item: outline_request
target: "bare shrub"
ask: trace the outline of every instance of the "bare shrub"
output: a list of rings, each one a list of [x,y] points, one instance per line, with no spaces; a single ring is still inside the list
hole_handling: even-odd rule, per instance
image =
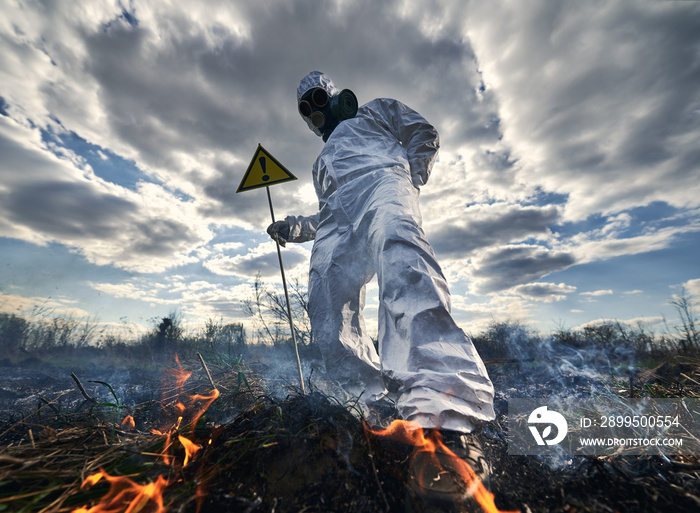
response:
[[[243,309],[245,314],[253,319],[255,328],[254,337],[258,343],[269,344],[276,346],[291,345],[291,335],[289,331],[289,316],[285,298],[283,293],[276,290],[270,290],[262,281],[260,273],[258,273],[252,286],[252,293],[250,297],[243,301]],[[300,284],[298,279],[290,285],[290,300],[296,341],[301,346],[313,345],[313,335],[308,314],[308,290]]]
[[[12,314],[1,313],[0,316],[0,347],[5,355],[11,359],[15,358],[24,345],[27,333],[30,327],[29,322],[25,319]]]
[[[541,343],[540,336],[518,320],[495,321],[494,319],[483,333],[471,337],[474,344],[481,357],[485,359],[510,359],[514,358],[522,360],[533,358],[537,356],[537,348]]]
[[[631,358],[644,359],[662,358],[669,355],[672,350],[664,338],[657,338],[653,332],[640,321],[638,321],[632,325],[618,321],[606,321],[588,323],[579,330],[573,330],[560,326],[556,332],[552,334],[552,341],[556,344],[576,349],[586,349],[597,350],[613,360],[627,360]]]
[[[675,308],[680,320],[680,324],[675,327],[677,335],[675,340],[679,354],[686,355],[692,355],[700,352],[700,331],[698,327],[695,310],[698,305],[693,296],[687,296],[685,289],[681,289],[680,295],[674,297],[668,301]]]
[[[212,350],[213,354],[225,353],[230,357],[235,352],[239,351],[246,343],[246,336],[245,329],[242,323],[224,323],[223,320],[216,321],[210,318],[205,323],[202,333],[201,342]]]

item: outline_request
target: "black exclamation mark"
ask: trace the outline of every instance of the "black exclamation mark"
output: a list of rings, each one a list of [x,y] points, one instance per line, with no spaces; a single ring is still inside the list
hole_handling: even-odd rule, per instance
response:
[[[266,173],[266,160],[264,156],[260,156],[259,160],[263,173],[262,180],[264,181],[268,181],[270,177]]]

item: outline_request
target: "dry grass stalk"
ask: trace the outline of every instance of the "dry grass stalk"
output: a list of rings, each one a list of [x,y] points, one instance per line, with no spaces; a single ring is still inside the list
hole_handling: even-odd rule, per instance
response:
[[[78,378],[75,374],[76,373],[71,372],[71,376],[76,383],[79,390],[84,397],[89,401],[93,403],[97,403],[97,400],[90,396],[86,391],[82,384]]]
[[[196,352],[197,356],[198,356],[205,371],[212,388],[216,390],[217,388],[214,382],[207,366],[201,354],[202,353]]]

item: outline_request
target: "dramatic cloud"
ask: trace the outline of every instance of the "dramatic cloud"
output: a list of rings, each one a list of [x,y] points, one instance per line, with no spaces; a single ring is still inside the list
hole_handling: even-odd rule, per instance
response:
[[[537,1],[522,3],[494,3],[470,2],[466,31],[475,50],[487,86],[497,90],[502,131],[520,166],[522,180],[568,197],[565,212],[567,219],[580,220],[597,213],[609,214],[660,200],[680,208],[698,205],[700,184],[696,179],[700,148],[688,142],[700,139],[700,61],[697,57],[700,46],[698,38],[690,36],[700,30],[698,5],[693,2],[650,2],[580,3]]]
[[[523,244],[500,247],[483,252],[471,265],[471,271],[476,287],[475,292],[482,293],[490,293],[505,290],[537,280],[555,271],[563,270],[575,263],[573,256],[567,253],[552,251],[540,246]]]
[[[535,282],[525,285],[521,285],[514,288],[514,291],[521,296],[539,301],[548,302],[565,300],[567,294],[570,294],[576,291],[576,287],[570,286],[563,283],[558,284],[542,282]]]
[[[102,265],[116,263],[122,267],[143,272],[154,272],[192,261],[188,254],[211,236],[206,227],[193,221],[191,204],[181,201],[158,185],[141,183],[137,191],[132,191],[95,177],[90,167],[69,151],[57,155],[38,138],[39,134],[17,124],[4,116],[0,121],[0,152],[5,158],[0,174],[2,186],[0,190],[0,235],[21,238],[40,244],[58,241],[83,254],[89,261]]]
[[[258,272],[264,277],[277,276],[280,272],[278,257],[274,243],[267,242],[258,246],[247,253],[233,256],[223,254],[215,256],[204,262],[204,266],[215,274],[227,276],[236,276],[249,279]],[[292,271],[297,267],[307,263],[310,255],[304,248],[297,246],[291,246],[284,251],[283,262],[286,269]]]
[[[557,222],[559,215],[557,207],[553,206],[542,207],[499,204],[475,205],[464,208],[459,216],[450,223],[449,217],[437,228],[429,228],[430,240],[437,252],[448,256],[467,255],[477,249],[524,240],[547,234],[549,227]]]
[[[265,191],[234,193],[259,142],[299,178],[271,188],[275,215],[313,214],[317,208],[310,167],[324,144],[306,128],[295,107],[298,79],[315,68],[328,73],[339,87],[353,89],[362,103],[383,95],[399,99],[425,116],[441,133],[441,154],[420,197],[425,230],[456,290],[469,291],[459,312],[465,323],[473,316],[519,313],[526,317],[541,309],[566,304],[576,290],[645,290],[630,300],[660,294],[661,285],[583,283],[554,274],[681,247],[684,253],[696,251],[700,209],[698,172],[700,129],[700,6],[695,2],[622,1],[605,4],[536,0],[526,2],[337,0],[319,5],[305,0],[174,3],[173,2],[74,1],[70,2],[6,2],[0,24],[0,242],[5,250],[19,240],[40,250],[59,245],[90,271],[89,281],[77,272],[74,281],[120,301],[143,301],[169,308],[177,303],[192,315],[233,315],[240,299],[229,293],[259,273],[273,281],[279,273],[277,258],[264,231],[271,219]],[[300,274],[308,266],[309,248],[290,245],[284,251],[285,265]],[[665,264],[677,274],[665,276],[663,285],[697,288],[688,267]],[[8,269],[13,281],[30,283],[36,271],[29,264]],[[51,284],[45,290],[23,289],[26,297],[49,297]],[[90,296],[72,291],[87,310]],[[100,280],[96,266],[112,273]],[[132,282],[118,272],[139,273]]]
[[[157,304],[178,304],[177,300],[171,299],[165,299],[160,296],[160,291],[151,285],[146,289],[142,287],[139,283],[132,282],[118,284],[104,283],[90,283],[91,287],[98,291],[112,296],[116,298],[125,298]]]

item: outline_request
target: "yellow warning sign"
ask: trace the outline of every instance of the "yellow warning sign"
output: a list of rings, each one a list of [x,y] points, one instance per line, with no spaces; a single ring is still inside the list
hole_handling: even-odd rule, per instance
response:
[[[297,179],[294,175],[290,172],[266,150],[259,144],[257,149],[245,174],[236,192],[242,192],[254,189]]]

